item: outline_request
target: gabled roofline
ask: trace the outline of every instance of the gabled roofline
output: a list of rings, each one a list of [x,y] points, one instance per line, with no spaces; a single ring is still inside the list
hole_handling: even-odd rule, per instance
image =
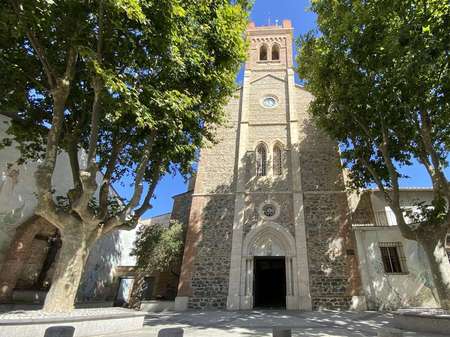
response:
[[[255,79],[248,83],[252,84],[263,79],[267,77],[271,77],[285,83],[286,81],[286,80],[269,73]]]

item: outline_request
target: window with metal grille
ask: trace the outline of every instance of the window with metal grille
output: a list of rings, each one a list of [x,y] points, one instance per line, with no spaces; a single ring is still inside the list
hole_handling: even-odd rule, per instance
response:
[[[279,145],[275,145],[273,149],[273,174],[276,175],[282,175],[282,153],[281,149]]]
[[[402,244],[399,242],[383,242],[379,244],[380,250],[385,273],[392,274],[404,274],[408,273],[406,265],[406,259],[403,252]]]
[[[267,161],[267,152],[265,147],[264,144],[259,144],[256,150],[256,170],[257,176],[266,176],[267,169],[266,165]]]

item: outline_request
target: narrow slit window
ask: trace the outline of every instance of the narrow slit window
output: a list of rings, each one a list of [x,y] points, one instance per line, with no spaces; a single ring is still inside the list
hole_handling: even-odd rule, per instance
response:
[[[273,151],[273,171],[276,176],[282,175],[282,151],[280,147],[281,146],[275,145]]]
[[[267,47],[266,45],[262,45],[260,49],[260,60],[262,61],[266,61],[268,57],[268,52]]]
[[[267,161],[267,154],[265,146],[261,144],[257,147],[256,154],[256,166],[257,164],[256,170],[257,176],[266,176],[267,169],[266,165]]]
[[[279,60],[280,58],[280,49],[278,44],[274,44],[272,47],[272,60]]]

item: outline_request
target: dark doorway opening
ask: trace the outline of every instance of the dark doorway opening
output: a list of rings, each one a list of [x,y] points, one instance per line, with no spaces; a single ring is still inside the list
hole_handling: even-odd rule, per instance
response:
[[[254,308],[286,308],[286,282],[285,261],[285,257],[255,257],[254,264],[254,283],[253,287],[254,291]]]
[[[155,281],[155,277],[145,277],[142,291],[141,300],[152,300],[153,298],[153,293]]]

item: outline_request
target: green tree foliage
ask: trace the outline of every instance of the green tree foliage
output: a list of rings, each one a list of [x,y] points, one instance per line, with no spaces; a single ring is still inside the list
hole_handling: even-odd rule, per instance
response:
[[[235,76],[246,55],[246,45],[243,35],[247,22],[248,3],[243,0],[169,0],[165,1],[143,0],[91,0],[87,1],[11,0],[0,4],[0,77],[0,113],[13,118],[9,133],[20,145],[23,160],[42,159],[36,174],[38,204],[35,212],[58,228],[63,242],[53,282],[44,307],[48,311],[72,310],[83,267],[90,248],[97,239],[118,228],[133,227],[141,215],[150,208],[154,190],[161,176],[176,169],[188,174],[199,147],[214,140],[214,127],[224,121],[223,106],[235,89]],[[68,206],[58,208],[54,196],[52,179],[57,156],[63,150],[69,155],[73,185],[67,196]],[[114,212],[109,211],[111,185],[115,183],[130,184],[133,194]],[[11,145],[10,140],[4,140],[3,146]]]
[[[406,238],[419,241],[427,253],[439,299],[443,307],[450,308],[450,265],[445,255],[444,238],[450,227],[450,211],[448,205],[450,190],[445,170],[448,166],[450,127],[450,107],[449,103],[450,75],[449,64],[450,28],[450,3],[445,0],[416,0],[394,1],[382,0],[354,1],[314,0],[311,8],[318,16],[319,34],[308,33],[299,40],[299,75],[306,80],[307,87],[315,97],[310,110],[317,124],[340,143],[342,156],[348,169],[352,187],[357,189],[375,185],[382,191],[388,204],[394,212],[401,232]],[[416,160],[426,168],[433,185],[433,199],[431,204],[416,205],[418,210],[409,215],[414,224],[407,224],[403,216],[405,212],[400,205],[399,181],[403,176],[401,168],[412,164]]]
[[[149,226],[143,225],[138,228],[137,237],[134,248],[131,255],[136,256],[136,270],[145,274],[151,274],[154,272],[161,272],[170,270],[174,266],[181,262],[184,244],[184,232],[183,225],[176,221],[170,221],[169,225],[153,224]]]
[[[156,272],[169,272],[178,278],[182,260],[185,235],[185,230],[183,225],[177,221],[171,220],[168,225],[157,224],[139,226],[134,248],[131,255],[136,256],[136,262],[135,277],[129,305],[133,308],[139,309],[143,292],[145,288],[145,282],[146,278]]]

